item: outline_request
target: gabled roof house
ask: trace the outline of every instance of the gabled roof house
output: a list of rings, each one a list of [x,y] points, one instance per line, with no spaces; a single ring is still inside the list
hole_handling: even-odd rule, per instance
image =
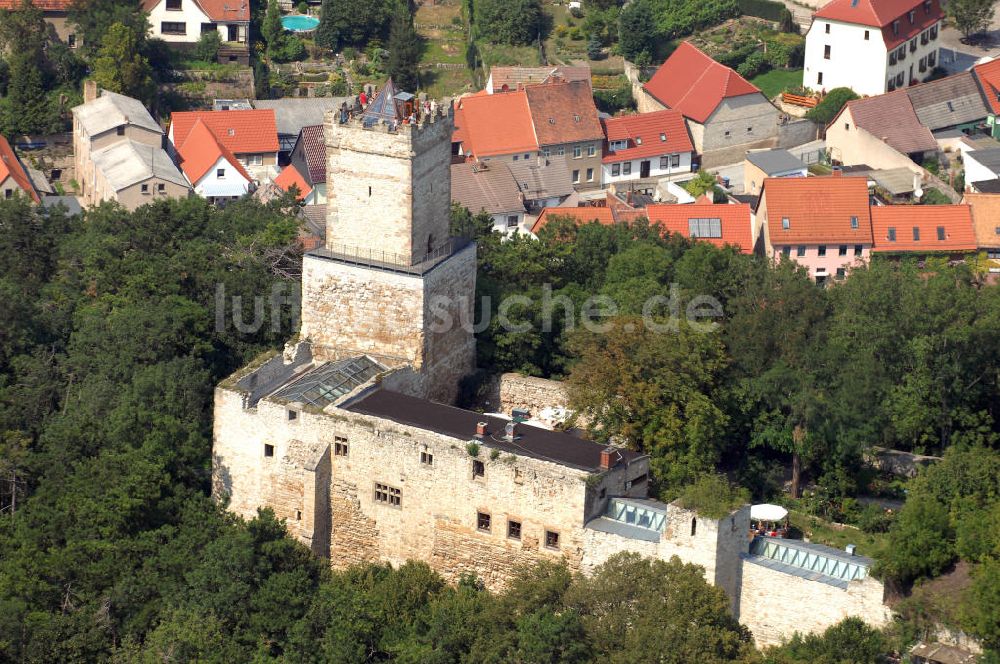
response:
[[[202,120],[198,119],[191,130],[187,132],[183,142],[175,147],[181,168],[196,193],[201,196],[219,204],[242,197],[251,191],[253,179],[233,153]]]
[[[734,70],[715,61],[689,42],[682,42],[643,87],[646,96],[639,103],[640,111],[672,109],[680,112],[686,119],[696,152],[703,154],[755,147],[771,147],[778,130],[778,111],[758,89]]]

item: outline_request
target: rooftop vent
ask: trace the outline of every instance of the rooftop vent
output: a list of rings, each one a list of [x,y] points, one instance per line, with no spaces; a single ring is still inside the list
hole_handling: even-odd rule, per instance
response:
[[[845,548],[845,552],[849,555],[854,556],[855,554],[856,549],[856,545],[852,544],[847,544]]]
[[[235,134],[235,132],[234,128],[230,128],[227,130],[227,134],[230,136],[234,136]]]
[[[509,442],[514,441],[517,436],[517,423],[513,421],[509,421],[505,426],[505,439]]]

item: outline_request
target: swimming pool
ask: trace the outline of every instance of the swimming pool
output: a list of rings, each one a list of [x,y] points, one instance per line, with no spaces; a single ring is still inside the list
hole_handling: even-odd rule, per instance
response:
[[[320,21],[315,17],[300,15],[289,15],[281,18],[282,26],[286,29],[295,32],[304,32],[316,29]]]

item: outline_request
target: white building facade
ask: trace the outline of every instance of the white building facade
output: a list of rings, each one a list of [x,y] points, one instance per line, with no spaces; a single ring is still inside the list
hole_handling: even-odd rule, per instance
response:
[[[807,33],[802,86],[819,91],[829,90],[839,87],[850,88],[860,95],[877,95],[917,83],[929,77],[938,62],[938,38],[944,15],[937,0],[914,0],[909,8],[897,15],[880,0],[833,0],[816,13]]]
[[[192,184],[196,194],[214,203],[222,203],[238,199],[248,193],[251,188],[251,181],[247,178],[231,163],[224,156],[220,156],[214,165],[208,169],[202,177]]]
[[[692,153],[688,152],[670,153],[656,156],[607,162],[602,164],[602,181],[604,185],[648,178],[656,178],[669,177],[680,174],[690,174],[692,162]]]

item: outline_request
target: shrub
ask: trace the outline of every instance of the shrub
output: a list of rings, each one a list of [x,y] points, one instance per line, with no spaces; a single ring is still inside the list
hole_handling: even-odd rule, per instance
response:
[[[693,483],[685,488],[678,499],[678,503],[683,507],[694,511],[707,518],[718,519],[727,515],[733,510],[750,502],[750,495],[746,489],[732,485],[724,476],[715,474],[705,474]]]
[[[471,442],[466,445],[466,449],[469,455],[473,457],[478,457],[480,450],[480,444],[473,442]]]
[[[293,35],[283,36],[276,48],[272,49],[272,57],[277,62],[287,62],[296,61],[304,59],[306,55],[306,51],[304,43],[299,37]]]
[[[762,51],[755,51],[749,55],[737,69],[737,73],[748,79],[756,76],[767,71],[770,67],[767,56]]]
[[[202,34],[194,49],[194,53],[197,59],[206,62],[216,62],[219,49],[222,43],[221,36],[217,30],[213,30]]]
[[[304,0],[297,5],[297,11],[301,14],[308,14],[308,5]]]
[[[788,12],[787,8],[781,3],[773,0],[737,0],[738,9],[742,15],[752,16],[778,22],[782,20],[784,12]]]
[[[818,123],[825,125],[833,120],[847,102],[858,98],[858,95],[849,88],[841,87],[830,90],[821,102],[815,107],[806,113],[806,117]]]
[[[589,60],[598,60],[602,54],[602,45],[600,39],[595,35],[591,35],[587,45],[587,55]]]
[[[583,18],[584,14],[582,10],[578,7],[574,7],[570,9],[570,14],[575,18],[579,19]]]

